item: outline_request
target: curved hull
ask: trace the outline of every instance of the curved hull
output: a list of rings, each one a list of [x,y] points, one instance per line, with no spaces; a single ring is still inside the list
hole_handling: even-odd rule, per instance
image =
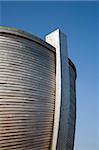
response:
[[[47,150],[50,148],[52,135],[53,121],[54,110],[55,96],[55,53],[41,41],[34,37],[30,39],[27,35],[18,31],[13,31],[2,29],[0,32],[0,150],[10,150],[14,149],[21,150]]]

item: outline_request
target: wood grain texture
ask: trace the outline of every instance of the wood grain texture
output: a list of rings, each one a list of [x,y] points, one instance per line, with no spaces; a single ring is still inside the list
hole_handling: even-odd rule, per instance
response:
[[[51,142],[52,137],[53,123],[54,112],[55,102],[55,52],[48,49],[40,44],[18,36],[6,33],[2,33],[0,36],[0,150],[15,150],[13,149],[22,150],[49,150]]]

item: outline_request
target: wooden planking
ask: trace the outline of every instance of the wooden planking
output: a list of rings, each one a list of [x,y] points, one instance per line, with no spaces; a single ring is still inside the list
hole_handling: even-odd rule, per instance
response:
[[[69,58],[68,62],[69,60],[69,67],[70,81],[70,101],[69,110],[68,125],[68,129],[67,144],[67,148],[73,150],[74,146],[75,131],[76,119],[76,90],[75,92],[76,84],[76,69],[74,65]]]
[[[13,35],[2,33],[0,37],[0,150],[10,150],[14,149],[23,150],[49,150],[52,138],[53,118],[54,114],[55,94],[55,52],[48,49],[39,44],[24,38]]]

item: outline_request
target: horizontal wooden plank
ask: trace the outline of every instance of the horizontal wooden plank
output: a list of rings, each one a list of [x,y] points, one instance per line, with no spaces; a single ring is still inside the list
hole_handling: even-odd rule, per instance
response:
[[[0,150],[15,150],[13,149],[22,150],[49,150],[52,138],[53,126],[53,121],[55,105],[55,75],[55,52],[50,50],[45,47],[32,41],[27,40],[23,38],[15,37],[9,34],[6,37],[4,33],[0,37]]]

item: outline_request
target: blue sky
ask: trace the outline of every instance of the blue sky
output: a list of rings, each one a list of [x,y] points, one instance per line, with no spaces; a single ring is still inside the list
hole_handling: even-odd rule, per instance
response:
[[[98,111],[99,107],[98,98],[98,62],[99,56],[98,49],[99,37],[98,33],[99,17],[98,13],[99,3],[93,2],[55,2],[35,2],[31,1],[27,2],[22,2],[18,1],[14,2],[0,2],[0,25],[8,26],[18,28],[24,30],[40,37],[44,39],[45,35],[57,28],[59,28],[67,35],[68,49],[69,56],[72,60],[76,66],[77,70],[77,120],[75,146],[75,150],[99,150],[98,137],[99,131],[98,133],[99,120]]]

